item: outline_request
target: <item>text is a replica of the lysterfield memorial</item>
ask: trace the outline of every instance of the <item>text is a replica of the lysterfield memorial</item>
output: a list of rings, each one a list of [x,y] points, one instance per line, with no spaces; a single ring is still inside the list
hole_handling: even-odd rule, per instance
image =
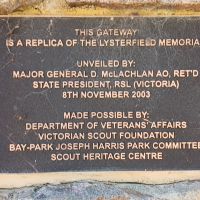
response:
[[[1,107],[0,118],[0,172],[26,172],[110,170],[122,171],[147,170],[187,170],[200,169],[200,81],[199,77],[200,61],[200,18],[136,18],[0,18],[0,103]]]

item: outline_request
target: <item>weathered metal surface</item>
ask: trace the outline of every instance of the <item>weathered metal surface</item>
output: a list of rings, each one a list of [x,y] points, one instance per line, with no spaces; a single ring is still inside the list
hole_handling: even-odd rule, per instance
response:
[[[0,127],[1,142],[0,149],[0,172],[42,172],[49,171],[128,170],[200,170],[199,141],[200,106],[199,95],[199,78],[198,73],[200,60],[199,53],[199,41],[197,37],[199,33],[199,17],[192,18],[49,18],[15,18],[1,19],[1,59],[0,96],[1,100]],[[34,80],[43,81],[55,80],[42,75],[35,79],[22,76],[14,75],[13,71],[19,74],[23,71],[27,72],[32,70],[38,70],[45,74],[48,70],[64,70],[78,72],[86,75],[76,77],[75,81],[93,81],[112,80],[105,88],[75,88],[67,86],[59,89],[46,87],[38,88],[37,84],[33,86]],[[95,118],[63,119],[63,112],[90,112],[122,112],[143,111],[149,113],[141,118],[101,119]],[[133,60],[137,63],[128,69],[133,71],[135,77],[124,78],[112,75],[113,72],[120,73],[128,70],[120,66],[115,70],[113,66],[109,69],[111,76],[102,77],[108,59],[118,62],[122,60]],[[136,132],[166,131],[176,132],[174,137],[150,139],[137,139],[121,137],[121,131]],[[73,139],[45,139],[40,135],[55,132],[61,132],[65,131],[72,134],[83,132],[85,138]],[[123,90],[127,95],[114,98],[107,97],[101,98],[80,96],[82,92],[87,91],[92,94],[112,90],[117,91]],[[131,27],[134,31],[131,36],[121,36],[95,35],[97,30],[116,29],[127,29]],[[76,122],[80,123],[78,128],[44,128],[38,128],[37,124],[63,123],[67,122],[72,123]],[[85,67],[81,68],[76,66],[77,61],[84,60],[97,60],[104,60],[102,67],[97,69]],[[129,124],[138,122],[142,128],[136,128],[129,126],[105,128],[102,124],[108,121],[115,122],[122,120]],[[166,70],[170,75],[164,78],[147,77],[139,78],[145,70],[153,70],[156,75],[158,71]],[[147,80],[152,81],[159,80],[158,86],[137,86],[137,80]],[[111,132],[112,138],[99,139],[91,138],[91,132],[100,135],[101,132]],[[68,98],[63,94],[70,89],[80,93],[73,98]],[[78,143],[90,146],[89,148],[85,146],[79,149],[67,147],[67,143],[74,144]],[[117,80],[128,80],[131,86],[115,86]],[[86,35],[93,33],[85,31],[77,37],[75,29],[82,30],[92,29],[94,35]],[[86,38],[95,40],[92,47],[80,41]],[[133,41],[132,45],[120,46],[119,40],[125,42],[127,38]],[[88,125],[96,120],[98,124],[96,128],[89,130]],[[181,77],[174,77],[174,70],[190,70],[181,72]],[[54,79],[62,83],[67,80],[74,81],[73,77]],[[145,90],[144,96],[135,96],[135,90]],[[141,147],[136,146],[129,148],[127,144],[135,143],[143,143]],[[132,155],[139,155],[144,152],[145,156],[136,158]],[[162,42],[170,38],[176,39],[172,42]],[[168,144],[176,146],[167,146],[162,150],[162,145]],[[164,86],[159,86],[163,78],[165,82]],[[157,120],[161,125],[156,126],[152,128],[152,124],[157,124]],[[115,145],[111,147],[104,147],[104,143],[111,145]],[[47,144],[47,148],[41,148],[42,143]],[[111,42],[111,46],[106,46],[105,41]],[[91,76],[95,69],[98,76]],[[96,147],[100,141],[103,147]],[[74,40],[74,46],[68,42]],[[156,145],[161,145],[161,147],[156,149]],[[62,46],[54,46],[58,43]],[[110,154],[106,158],[105,153]],[[118,158],[111,155],[120,156]],[[32,125],[36,126],[36,130]]]

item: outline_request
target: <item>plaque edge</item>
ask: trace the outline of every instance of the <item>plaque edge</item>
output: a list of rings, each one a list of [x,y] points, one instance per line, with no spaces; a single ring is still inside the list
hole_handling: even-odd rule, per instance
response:
[[[200,170],[192,170],[188,171],[104,171],[98,172],[94,171],[88,172],[59,172],[37,173],[31,173],[33,174],[27,173],[4,173],[0,174],[0,180],[5,180],[0,182],[0,188],[3,189],[15,188],[28,187],[36,185],[51,184],[55,185],[73,182],[84,181],[110,182],[117,183],[125,183],[152,184],[169,184],[187,181],[196,181],[200,180]]]

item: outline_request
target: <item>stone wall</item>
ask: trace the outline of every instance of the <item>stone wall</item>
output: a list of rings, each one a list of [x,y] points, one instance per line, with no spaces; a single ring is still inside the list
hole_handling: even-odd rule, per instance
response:
[[[93,2],[97,3],[95,2],[102,3],[127,3],[125,4],[130,3],[147,3],[152,2],[150,3],[155,2],[159,2],[159,0],[65,0],[68,2],[78,2],[76,3],[83,2],[91,2],[95,3]]]
[[[60,8],[68,3],[78,3],[82,2],[109,3],[126,3],[124,4],[133,3],[144,3],[155,2],[175,4],[176,3],[200,3],[200,0],[0,0],[0,14],[7,14],[12,12],[17,9],[22,8],[29,6],[31,6],[43,2],[43,5],[45,5],[44,9],[52,9],[52,7],[59,7],[60,5]]]
[[[25,7],[29,5],[32,5],[36,3],[39,3],[43,0],[0,0],[0,14],[6,14],[13,11],[14,10],[20,7]]]
[[[187,182],[159,185],[132,184],[122,183],[96,182],[75,182],[73,183],[64,184],[56,185],[46,185],[31,187],[27,187],[19,189],[0,189],[0,200],[200,200],[200,182]]]
[[[153,2],[166,3],[196,3],[200,2],[200,0],[65,0],[68,2],[93,2],[108,3],[153,3],[151,2],[155,3]]]

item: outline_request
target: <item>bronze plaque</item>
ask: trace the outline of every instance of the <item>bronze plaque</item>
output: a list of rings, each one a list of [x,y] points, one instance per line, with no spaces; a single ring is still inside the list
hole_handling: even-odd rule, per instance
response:
[[[147,18],[143,17],[129,18],[47,18],[22,18],[18,17],[6,18],[1,17],[0,22],[0,101],[1,105],[0,120],[0,169],[1,173],[26,172],[80,171],[96,171],[175,170],[200,170],[200,81],[199,77],[200,61],[200,21],[198,17],[182,18]]]

